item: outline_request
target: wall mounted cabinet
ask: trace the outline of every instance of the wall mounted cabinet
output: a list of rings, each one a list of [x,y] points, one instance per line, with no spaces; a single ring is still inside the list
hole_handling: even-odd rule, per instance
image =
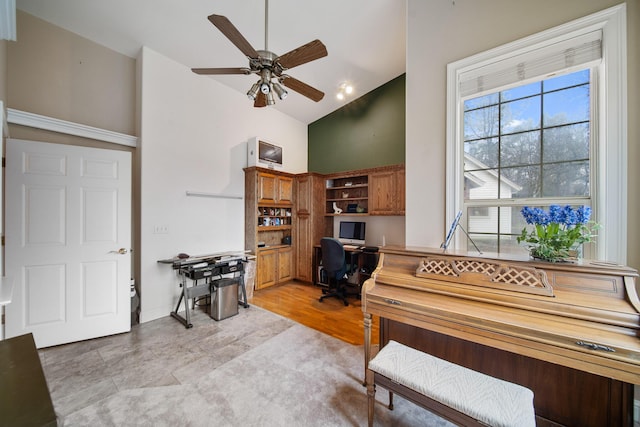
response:
[[[373,172],[369,176],[369,201],[370,215],[404,215],[405,209],[405,172],[404,167],[397,166],[389,169]]]
[[[358,215],[404,215],[405,209],[405,170],[404,165],[395,165],[349,172],[325,175],[326,184],[325,215],[336,215],[334,205],[342,210],[341,214]]]
[[[293,177],[272,174],[263,172],[258,174],[258,202],[261,204],[268,204],[293,205]]]

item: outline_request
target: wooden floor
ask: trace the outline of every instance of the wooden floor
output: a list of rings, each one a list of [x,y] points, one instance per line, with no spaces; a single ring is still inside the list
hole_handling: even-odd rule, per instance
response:
[[[320,303],[321,288],[313,285],[295,281],[291,281],[260,290],[254,290],[253,297],[249,299],[250,303],[280,315],[354,345],[364,345],[363,314],[361,310],[361,301],[354,296],[348,298],[349,305],[345,307],[342,301],[336,298],[329,298]],[[379,337],[379,324],[378,319],[374,318],[372,330],[372,344],[378,343]]]

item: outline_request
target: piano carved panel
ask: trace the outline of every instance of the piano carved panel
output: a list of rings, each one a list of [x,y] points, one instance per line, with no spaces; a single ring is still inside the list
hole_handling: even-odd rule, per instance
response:
[[[536,268],[510,265],[503,263],[461,258],[447,258],[431,256],[422,259],[416,273],[417,277],[434,278],[444,280],[453,280],[458,283],[463,283],[480,286],[510,290],[520,292],[542,295],[553,296],[553,288],[549,283],[545,272]]]

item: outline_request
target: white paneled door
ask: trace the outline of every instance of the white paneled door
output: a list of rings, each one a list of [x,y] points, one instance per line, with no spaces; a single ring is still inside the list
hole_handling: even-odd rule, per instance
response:
[[[13,300],[6,308],[6,338],[32,332],[38,348],[130,331],[131,223],[131,156],[129,152],[9,139],[6,146],[5,274],[14,278]]]

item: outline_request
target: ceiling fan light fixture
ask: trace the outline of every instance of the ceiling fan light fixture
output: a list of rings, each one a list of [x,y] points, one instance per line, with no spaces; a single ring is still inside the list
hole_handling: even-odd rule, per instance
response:
[[[256,99],[258,92],[260,88],[260,84],[259,86],[260,81],[256,82],[258,83],[253,84],[253,85],[247,93],[248,98],[253,101],[254,100]]]
[[[275,81],[272,85],[274,90],[278,96],[280,100],[282,100],[286,99],[288,95],[288,91],[285,90],[280,83],[276,82]]]
[[[268,91],[270,92],[266,93],[267,102],[267,106],[270,106],[275,104],[275,100],[273,96],[273,92],[272,91]]]
[[[263,82],[260,86],[260,91],[264,94],[268,94],[271,92],[269,84],[265,82]]]

